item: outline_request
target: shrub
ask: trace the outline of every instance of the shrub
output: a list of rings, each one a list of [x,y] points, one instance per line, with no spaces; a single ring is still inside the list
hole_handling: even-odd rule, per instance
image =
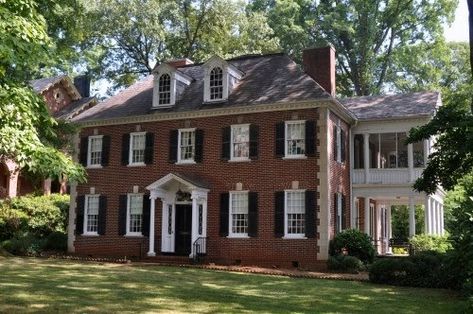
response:
[[[45,245],[46,240],[39,238],[33,234],[29,233],[20,234],[8,240],[2,242],[1,245],[4,249],[10,253],[17,255],[32,255],[37,254],[42,251]]]
[[[353,256],[350,256],[338,255],[336,256],[330,256],[327,262],[329,270],[336,271],[355,273],[359,271],[364,269],[364,266],[362,262],[357,258]]]
[[[373,261],[375,254],[375,250],[368,235],[358,230],[354,229],[349,229],[341,232],[337,234],[331,242],[329,252],[331,256],[343,255],[347,255],[356,257],[364,263],[369,263]]]
[[[408,249],[403,247],[393,247],[392,250],[393,254],[398,255],[408,255]]]
[[[50,234],[49,234],[46,239],[44,249],[50,250],[54,250],[63,251],[67,250],[67,234],[60,232],[54,232]]]
[[[440,253],[444,253],[451,249],[452,247],[448,239],[448,236],[439,236],[420,234],[422,235],[417,235],[411,238],[409,241],[412,246],[415,253],[427,251],[435,251]]]

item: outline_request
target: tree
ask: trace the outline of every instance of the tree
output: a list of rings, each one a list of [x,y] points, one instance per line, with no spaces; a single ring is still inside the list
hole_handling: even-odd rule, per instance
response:
[[[83,168],[75,163],[66,155],[47,143],[53,142],[56,135],[54,131],[56,123],[49,115],[43,100],[29,87],[24,84],[24,73],[30,73],[40,68],[42,63],[49,58],[49,49],[52,43],[46,32],[46,23],[43,17],[37,12],[35,2],[31,0],[11,1],[0,0],[0,155],[13,160],[18,163],[21,168],[25,168],[44,177],[66,175],[72,180],[83,180],[85,176]]]
[[[257,53],[278,50],[278,43],[267,23],[263,14],[245,11],[245,3],[228,0],[181,0],[177,1],[161,0],[121,0],[101,0],[99,1],[88,1],[87,6],[90,23],[89,28],[91,35],[88,47],[97,53],[96,67],[89,70],[99,78],[103,76],[114,83],[114,89],[129,85],[142,76],[150,73],[155,65],[169,59],[186,57],[198,62],[203,61],[214,54],[219,54],[223,57],[229,57],[245,53]]]
[[[457,1],[445,0],[430,1],[426,0],[396,0],[392,1],[382,0],[375,1],[357,0],[321,0],[317,2],[305,0],[255,0],[250,4],[253,10],[264,10],[270,17],[269,23],[275,32],[286,52],[294,54],[300,61],[300,56],[290,47],[305,47],[322,42],[330,42],[337,48],[337,68],[339,93],[346,96],[359,95],[369,95],[381,93],[390,82],[389,77],[398,70],[393,67],[393,56],[396,51],[412,44],[427,43],[433,43],[442,38],[443,24],[452,20]]]

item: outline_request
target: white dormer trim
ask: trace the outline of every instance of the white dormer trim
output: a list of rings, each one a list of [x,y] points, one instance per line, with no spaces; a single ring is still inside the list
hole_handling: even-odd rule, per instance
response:
[[[179,81],[186,85],[190,85],[192,79],[184,74],[179,72],[177,69],[170,65],[165,63],[161,63],[158,67],[154,69],[153,73],[154,77],[153,82],[153,101],[152,108],[169,108],[175,105],[177,96],[176,90],[176,82]],[[170,85],[170,102],[167,104],[159,104],[159,80],[161,76],[166,74],[169,75],[171,80]]]
[[[210,58],[203,66],[204,70],[204,103],[220,102],[228,99],[229,91],[229,86],[230,76],[234,77],[234,78],[239,80],[243,77],[243,73],[235,67],[219,56],[215,55]],[[217,67],[222,69],[222,76],[223,89],[222,98],[216,99],[210,99],[210,74],[212,70]]]

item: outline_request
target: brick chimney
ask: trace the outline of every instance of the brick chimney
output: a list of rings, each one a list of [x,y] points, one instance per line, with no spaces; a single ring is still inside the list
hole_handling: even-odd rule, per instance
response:
[[[74,78],[74,84],[77,89],[82,97],[89,97],[90,95],[90,78],[87,74],[85,75],[81,75]]]
[[[182,67],[188,65],[193,64],[193,61],[187,58],[184,58],[180,59],[176,59],[168,61],[166,63],[176,68]]]
[[[335,49],[332,45],[328,45],[323,47],[313,48],[303,50],[303,67],[305,72],[310,76],[329,93],[333,96],[335,96],[336,89],[335,91],[336,84],[335,77]]]

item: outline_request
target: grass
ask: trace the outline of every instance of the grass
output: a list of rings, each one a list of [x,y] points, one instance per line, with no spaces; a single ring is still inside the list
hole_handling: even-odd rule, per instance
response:
[[[465,302],[452,292],[443,290],[408,288],[377,285],[357,282],[305,279],[211,271],[189,268],[83,263],[69,261],[5,257],[0,259],[0,313],[23,313],[27,312],[64,313],[120,313],[161,312],[226,313],[236,312],[285,313],[289,312],[346,313],[364,312],[370,313],[459,313]]]

